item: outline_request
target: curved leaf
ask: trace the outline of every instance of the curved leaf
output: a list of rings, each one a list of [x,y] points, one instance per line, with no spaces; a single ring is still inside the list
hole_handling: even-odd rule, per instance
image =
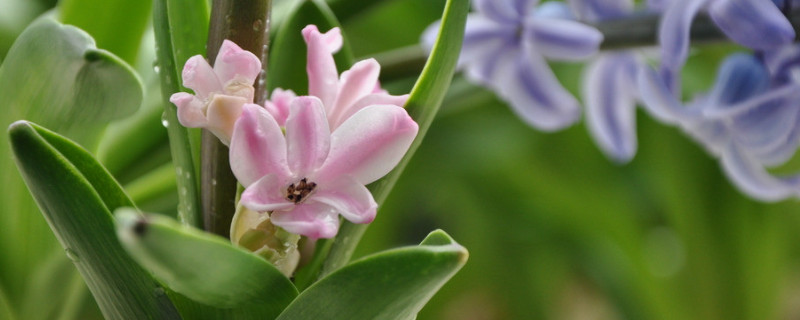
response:
[[[151,1],[101,0],[60,0],[59,5],[60,20],[67,24],[74,25],[90,33],[97,41],[99,46],[116,54],[129,63],[135,63],[139,47],[148,22],[151,5]]]
[[[297,294],[296,288],[285,276],[266,260],[244,249],[233,246],[227,239],[195,229],[182,226],[174,220],[157,215],[143,216],[133,209],[120,209],[116,213],[118,235],[125,248],[137,261],[171,289],[195,301],[219,308],[248,309],[261,319],[273,318],[291,302]]]
[[[431,233],[419,246],[395,249],[373,255],[354,262],[332,273],[307,289],[278,317],[279,320],[310,319],[378,319],[386,320],[399,319],[414,319],[416,315],[433,295],[466,263],[468,252],[440,229]]]
[[[411,116],[419,125],[419,131],[417,136],[399,165],[387,175],[369,186],[376,200],[379,204],[383,203],[405,167],[422,141],[439,108],[453,77],[464,34],[466,19],[470,7],[469,0],[447,0],[438,37],[426,64],[412,91],[406,104],[406,108]],[[364,224],[354,224],[344,220],[321,272],[322,276],[337,269],[347,263],[368,225]]]
[[[341,26],[331,10],[323,0],[310,0],[308,1],[299,1],[289,14],[287,18],[279,28],[271,49],[268,78],[268,86],[270,91],[275,88],[290,89],[301,95],[308,92],[308,79],[306,71],[306,58],[307,48],[301,32],[303,28],[310,24],[317,25],[321,32],[325,32],[332,28]],[[337,67],[340,72],[349,68],[354,62],[353,54],[345,37],[345,41],[342,48],[334,57]]]
[[[11,144],[17,164],[27,185],[55,234],[85,280],[105,317],[114,319],[129,318],[143,319],[152,318],[176,319],[180,316],[166,296],[155,294],[160,286],[125,253],[115,236],[110,210],[132,204],[120,187],[90,154],[73,143],[54,133],[28,122],[21,121],[12,125],[9,130]]]
[[[105,51],[97,49],[91,37],[77,28],[60,24],[48,18],[41,18],[32,24],[17,38],[0,69],[0,126],[6,129],[14,120],[25,119],[42,124],[86,145],[90,146],[109,121],[132,114],[140,105],[142,98],[142,86],[135,73],[123,62]],[[35,265],[44,260],[45,254],[59,246],[28,192],[13,163],[7,138],[1,138],[0,143],[0,181],[4,191],[0,194],[0,202],[5,210],[0,217],[0,253],[0,275],[13,304],[22,304],[18,299],[26,287],[25,280]]]

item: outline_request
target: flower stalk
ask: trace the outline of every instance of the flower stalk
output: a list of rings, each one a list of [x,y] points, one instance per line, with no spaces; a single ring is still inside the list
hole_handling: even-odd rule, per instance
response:
[[[214,61],[223,40],[231,40],[242,48],[255,54],[262,62],[262,71],[255,84],[255,103],[262,104],[266,99],[266,67],[268,59],[269,33],[271,0],[254,0],[250,1],[228,0],[215,0],[212,5],[207,52],[208,61]],[[230,168],[228,148],[211,132],[203,129],[201,159],[201,203],[205,230],[225,237],[229,236],[230,224],[235,211],[235,201],[237,190],[237,183]]]

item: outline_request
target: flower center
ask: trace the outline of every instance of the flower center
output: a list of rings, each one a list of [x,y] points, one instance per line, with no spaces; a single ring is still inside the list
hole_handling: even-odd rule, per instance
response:
[[[296,204],[302,201],[314,190],[317,185],[313,182],[308,182],[306,178],[302,178],[299,182],[291,184],[287,189],[287,194],[286,199]]]

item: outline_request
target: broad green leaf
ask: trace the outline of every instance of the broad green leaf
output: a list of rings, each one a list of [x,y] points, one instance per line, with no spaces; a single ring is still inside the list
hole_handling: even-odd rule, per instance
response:
[[[332,273],[319,281],[300,294],[278,318],[279,320],[312,319],[378,319],[387,320],[414,319],[416,315],[434,294],[466,263],[468,256],[466,249],[456,243],[443,231],[438,230],[431,233],[419,246],[394,249],[363,258],[348,265]]]
[[[16,320],[17,318],[10,302],[8,298],[2,285],[0,285],[0,318],[5,319],[12,320]]]
[[[0,126],[6,129],[14,120],[25,119],[42,124],[90,146],[109,121],[132,114],[140,105],[142,98],[142,87],[135,73],[123,62],[105,51],[96,48],[93,40],[84,32],[74,27],[62,25],[48,18],[41,18],[28,27],[17,39],[0,68]],[[4,190],[0,195],[0,202],[5,210],[0,218],[0,275],[10,295],[9,299],[15,304],[21,303],[18,298],[26,287],[24,282],[35,265],[42,261],[47,253],[59,246],[24,185],[10,156],[9,140],[4,137],[0,141],[0,182]]]
[[[141,109],[130,117],[116,122],[108,127],[100,141],[95,153],[97,158],[121,183],[125,183],[124,179],[119,178],[145,159],[152,157],[152,152],[167,143],[166,129],[162,125],[161,118],[164,111],[162,105],[162,98],[157,80],[150,78],[148,82],[147,88]]]
[[[379,204],[383,203],[405,167],[422,141],[440,106],[455,73],[456,62],[461,49],[467,15],[469,11],[469,0],[447,0],[438,37],[426,64],[412,91],[406,104],[406,108],[411,116],[419,125],[419,132],[406,154],[397,167],[385,177],[373,183],[369,186],[376,200]],[[321,272],[323,276],[337,269],[347,263],[368,225],[364,224],[354,224],[344,220]]]
[[[139,46],[149,20],[151,1],[103,0],[60,0],[59,5],[60,20],[67,24],[76,26],[86,31],[94,37],[100,47],[114,53],[129,63],[134,64],[136,60]]]
[[[11,144],[17,164],[30,191],[66,252],[86,281],[105,317],[116,319],[127,318],[140,319],[153,318],[176,319],[180,316],[166,296],[156,294],[160,286],[127,255],[117,239],[110,211],[122,206],[132,206],[132,203],[105,169],[87,152],[72,142],[54,133],[28,122],[20,121],[12,125],[9,130]]]
[[[306,71],[306,45],[301,32],[303,28],[310,24],[316,25],[321,32],[326,32],[332,28],[339,27],[339,23],[328,6],[321,0],[310,0],[308,1],[299,1],[289,14],[288,18],[279,26],[270,54],[270,58],[268,78],[268,84],[270,92],[275,88],[291,89],[299,94],[306,94],[308,90],[308,79]],[[334,57],[340,73],[350,67],[354,61],[353,55],[345,36],[345,41],[342,48]]]
[[[62,314],[67,300],[73,293],[72,283],[77,278],[83,286],[78,291],[85,291],[86,287],[82,279],[69,259],[64,259],[64,251],[59,248],[52,251],[49,256],[43,263],[39,264],[31,274],[26,286],[25,297],[19,308],[19,314],[26,319],[37,320],[53,319]],[[50,303],[44,304],[40,302],[49,301]]]
[[[292,282],[266,260],[246,250],[232,245],[227,239],[189,227],[180,225],[177,221],[158,215],[143,216],[134,209],[119,209],[116,214],[118,236],[126,250],[143,266],[172,290],[191,299],[213,307],[233,309],[246,309],[263,319],[273,318],[295,298],[297,291]]]
[[[163,120],[167,128],[173,162],[175,165],[179,202],[178,214],[182,222],[193,226],[202,227],[203,223],[200,208],[198,177],[199,169],[199,131],[187,129],[179,124],[177,117],[177,107],[168,101],[171,95],[182,90],[179,75],[185,61],[186,57],[204,53],[206,31],[208,27],[208,8],[205,0],[155,0],[153,6],[153,21],[157,52],[157,62],[161,82],[162,102],[164,109]],[[203,30],[192,33],[192,31]]]

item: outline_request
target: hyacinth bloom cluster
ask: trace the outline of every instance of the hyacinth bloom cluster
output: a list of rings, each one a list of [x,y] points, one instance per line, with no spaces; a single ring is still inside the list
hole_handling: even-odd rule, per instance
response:
[[[365,186],[383,176],[398,164],[416,135],[418,128],[402,107],[388,105],[372,105],[360,110],[346,120],[336,129],[331,132],[322,101],[315,96],[303,96],[292,100],[285,126],[285,137],[275,119],[264,108],[251,104],[245,105],[243,115],[236,125],[231,146],[231,168],[238,179],[246,188],[240,200],[245,207],[258,212],[271,212],[272,223],[291,232],[314,238],[328,238],[337,234],[339,223],[338,214],[355,223],[369,223],[375,218],[377,204]]]
[[[715,24],[734,42],[755,50],[775,50],[792,42],[796,36],[791,24],[778,7],[771,0],[676,0],[663,4],[664,13],[661,20],[659,31],[659,41],[662,53],[660,74],[673,92],[677,92],[679,83],[678,74],[685,63],[689,50],[689,38],[692,21],[700,11],[706,11]]]
[[[312,24],[302,31],[308,47],[307,71],[309,80],[309,96],[299,96],[291,90],[276,89],[264,106],[253,104],[253,83],[261,68],[260,61],[231,42],[225,41],[213,68],[199,56],[189,59],[183,72],[185,85],[197,94],[179,93],[173,95],[172,100],[179,108],[179,119],[183,125],[208,128],[230,147],[230,162],[233,173],[245,188],[239,204],[248,210],[269,215],[270,223],[292,233],[314,238],[330,238],[337,234],[340,215],[354,223],[369,223],[375,218],[377,205],[366,185],[384,176],[399,163],[416,136],[419,127],[402,107],[408,97],[391,95],[382,90],[378,82],[380,66],[374,59],[360,61],[339,76],[332,55],[341,48],[343,40],[338,27],[323,34]],[[238,230],[258,229],[258,226],[233,226]],[[261,224],[263,219],[243,219],[243,223],[252,220]]]
[[[215,134],[224,144],[229,145],[234,124],[241,113],[244,104],[253,102],[254,94],[253,84],[261,70],[260,60],[253,54],[241,48],[231,41],[225,40],[220,48],[213,67],[200,55],[191,57],[186,63],[182,72],[183,85],[193,90],[195,95],[183,92],[174,93],[169,100],[177,106],[179,122],[186,127],[199,128],[204,128]]]
[[[636,105],[639,98],[636,81],[637,73],[642,64],[642,60],[634,50],[600,52],[588,62],[583,75],[582,92],[586,109],[586,124],[599,148],[611,159],[620,163],[630,161],[634,156],[637,149],[636,122],[635,115]],[[569,2],[573,11],[579,20],[595,23],[610,19],[623,17],[632,13],[634,8],[633,2],[629,0],[613,0],[595,1],[586,0]]]
[[[602,36],[596,29],[576,21],[565,3],[547,2],[539,4],[537,0],[472,0],[474,12],[468,16],[464,40],[459,63],[470,79],[493,90],[502,99],[509,103],[513,111],[529,124],[542,130],[553,131],[569,126],[579,119],[581,111],[578,101],[559,82],[547,64],[546,59],[556,61],[578,61],[588,58],[597,52]],[[434,41],[438,24],[433,24],[423,36],[423,45],[430,47]]]
[[[749,54],[734,54],[727,58],[720,68],[715,86],[709,93],[698,97],[686,106],[677,100],[661,77],[653,69],[643,69],[640,75],[641,90],[648,109],[662,121],[678,125],[704,145],[709,152],[720,158],[726,174],[741,190],[758,199],[772,201],[800,195],[800,175],[781,177],[769,173],[766,168],[782,165],[793,156],[800,141],[800,109],[797,104],[800,94],[800,82],[778,83],[771,81],[773,77],[762,61]]]

